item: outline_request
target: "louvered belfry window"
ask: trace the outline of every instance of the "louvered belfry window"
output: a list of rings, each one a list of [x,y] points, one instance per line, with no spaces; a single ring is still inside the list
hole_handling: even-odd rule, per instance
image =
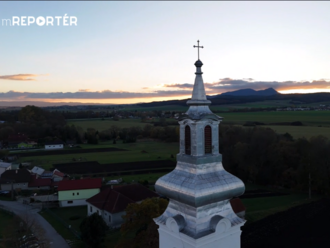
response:
[[[205,141],[204,139],[205,149],[205,154],[209,154],[212,153],[212,131],[210,126],[208,125],[207,125],[204,130],[204,137]]]
[[[190,155],[191,155],[191,130],[189,126],[187,126],[189,125],[185,126],[185,154]]]

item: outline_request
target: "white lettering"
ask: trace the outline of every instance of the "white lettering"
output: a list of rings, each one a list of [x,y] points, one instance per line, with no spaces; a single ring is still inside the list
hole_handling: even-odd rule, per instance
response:
[[[21,26],[26,26],[26,23],[25,22],[27,17],[25,16],[21,16]]]
[[[31,24],[35,23],[35,18],[33,16],[29,16],[28,19],[28,26]]]
[[[21,25],[19,24],[20,18],[17,16],[13,16],[12,20],[12,24],[14,27],[16,23],[18,27],[19,26]]]
[[[76,24],[74,25],[77,26],[77,17],[73,16],[71,16],[70,19],[70,26],[72,26],[72,24]]]
[[[66,13],[63,17],[61,16],[54,16],[56,17],[50,16],[44,16],[46,17],[41,16],[37,17],[31,16],[13,16],[12,19],[2,19],[2,26],[29,26],[33,24],[37,24],[39,26],[45,26],[43,25],[50,26],[56,26],[56,22],[58,27],[59,26],[63,25],[64,26],[73,26],[73,25],[77,26],[78,17],[74,16],[68,16]],[[63,19],[63,23],[61,23],[61,19]]]
[[[52,27],[53,25],[54,18],[50,16],[47,16],[46,19],[46,23],[47,27],[49,23]]]
[[[60,23],[60,19],[63,17],[59,16],[55,16],[55,19],[57,19],[57,24],[59,27]]]
[[[69,25],[68,22],[69,16],[68,18],[66,13],[63,18],[63,26],[68,26]]]

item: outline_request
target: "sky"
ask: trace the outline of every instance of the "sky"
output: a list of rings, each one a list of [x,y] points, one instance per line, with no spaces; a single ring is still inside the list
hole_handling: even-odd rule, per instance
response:
[[[0,2],[0,101],[28,101],[106,103],[121,104],[190,98],[195,75],[195,68],[194,64],[197,59],[197,49],[192,47],[200,40],[200,58],[203,63],[203,77],[207,95],[213,95],[245,88],[260,90],[271,87],[282,93],[330,92],[330,2],[294,2],[202,1],[154,1],[118,2],[114,1],[88,2],[32,2]],[[25,17],[50,17],[54,18],[54,25],[38,25],[34,23],[25,26],[9,25],[5,20]],[[67,26],[62,25],[64,16],[75,17],[77,22]],[[60,25],[56,25],[56,20],[60,20]]]

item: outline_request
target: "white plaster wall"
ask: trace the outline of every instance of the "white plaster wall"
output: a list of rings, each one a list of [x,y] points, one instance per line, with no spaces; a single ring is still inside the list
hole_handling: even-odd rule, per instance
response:
[[[63,144],[59,144],[57,145],[45,145],[45,149],[63,149]]]
[[[24,190],[28,189],[28,183],[14,183],[13,186],[14,191],[16,189],[20,189]],[[11,184],[1,184],[1,189],[4,190],[9,190],[9,192],[12,188]]]
[[[86,205],[86,200],[84,199],[80,199],[82,200],[72,200],[72,203],[68,203],[68,201],[67,200],[63,201],[59,201],[60,207],[66,207],[79,206]]]
[[[124,222],[123,218],[121,217],[127,213],[124,211],[123,211],[118,213],[112,214],[112,221],[111,226],[115,228],[119,228]]]
[[[99,213],[100,214],[107,225],[114,228],[119,228],[122,224],[125,221],[122,219],[122,215],[125,215],[125,211],[113,214],[110,213],[110,212],[102,210],[87,202],[87,215],[89,216],[97,212],[98,209]],[[111,223],[109,220],[109,216],[111,216]]]

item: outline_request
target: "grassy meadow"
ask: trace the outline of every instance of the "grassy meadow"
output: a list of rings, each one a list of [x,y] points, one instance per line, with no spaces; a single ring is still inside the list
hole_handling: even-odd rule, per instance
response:
[[[264,127],[269,127],[280,134],[289,133],[295,138],[299,138],[303,137],[308,138],[319,135],[323,135],[330,138],[330,111],[274,111],[270,112],[266,111],[258,112],[244,112],[240,113],[236,112],[224,112],[216,111],[220,109],[214,109],[215,113],[224,118],[221,123],[223,124],[242,125],[248,121],[253,122],[253,121],[262,122],[266,124]],[[118,121],[114,121],[110,119],[103,120],[99,119],[88,119],[84,120],[68,120],[69,125],[73,124],[82,127],[85,131],[88,128],[93,128],[99,131],[105,130],[109,128],[113,125],[123,128],[128,128],[134,126],[144,127],[147,123],[143,123],[138,119],[123,119]],[[293,122],[298,121],[302,122],[304,126],[278,125],[272,125],[272,123],[287,122]],[[169,121],[175,121],[175,119],[166,119]],[[105,145],[100,145],[97,147],[101,147]],[[70,158],[66,157],[66,161]],[[262,103],[267,104],[267,101]]]
[[[226,112],[228,113],[222,112],[216,114],[224,118],[222,124],[243,124],[248,121],[253,121],[262,122],[266,124],[282,122],[288,122],[301,121],[304,125],[319,126],[330,126],[330,111],[264,111],[260,112],[244,112],[240,113],[234,112]]]
[[[25,157],[21,157],[18,162],[30,162],[34,165],[38,166],[39,165],[46,169],[52,168],[52,165],[58,163],[69,163],[75,161],[97,161],[101,164],[116,163],[124,162],[147,161],[155,160],[160,159],[171,159],[171,153],[175,157],[179,150],[178,143],[168,143],[152,141],[138,141],[135,143],[126,143],[124,144],[119,141],[114,145],[110,142],[105,142],[98,145],[93,145],[87,144],[79,145],[82,147],[81,154],[50,155],[45,156]],[[86,153],[82,152],[84,148],[100,148],[113,147],[127,149],[127,151],[104,152]]]

